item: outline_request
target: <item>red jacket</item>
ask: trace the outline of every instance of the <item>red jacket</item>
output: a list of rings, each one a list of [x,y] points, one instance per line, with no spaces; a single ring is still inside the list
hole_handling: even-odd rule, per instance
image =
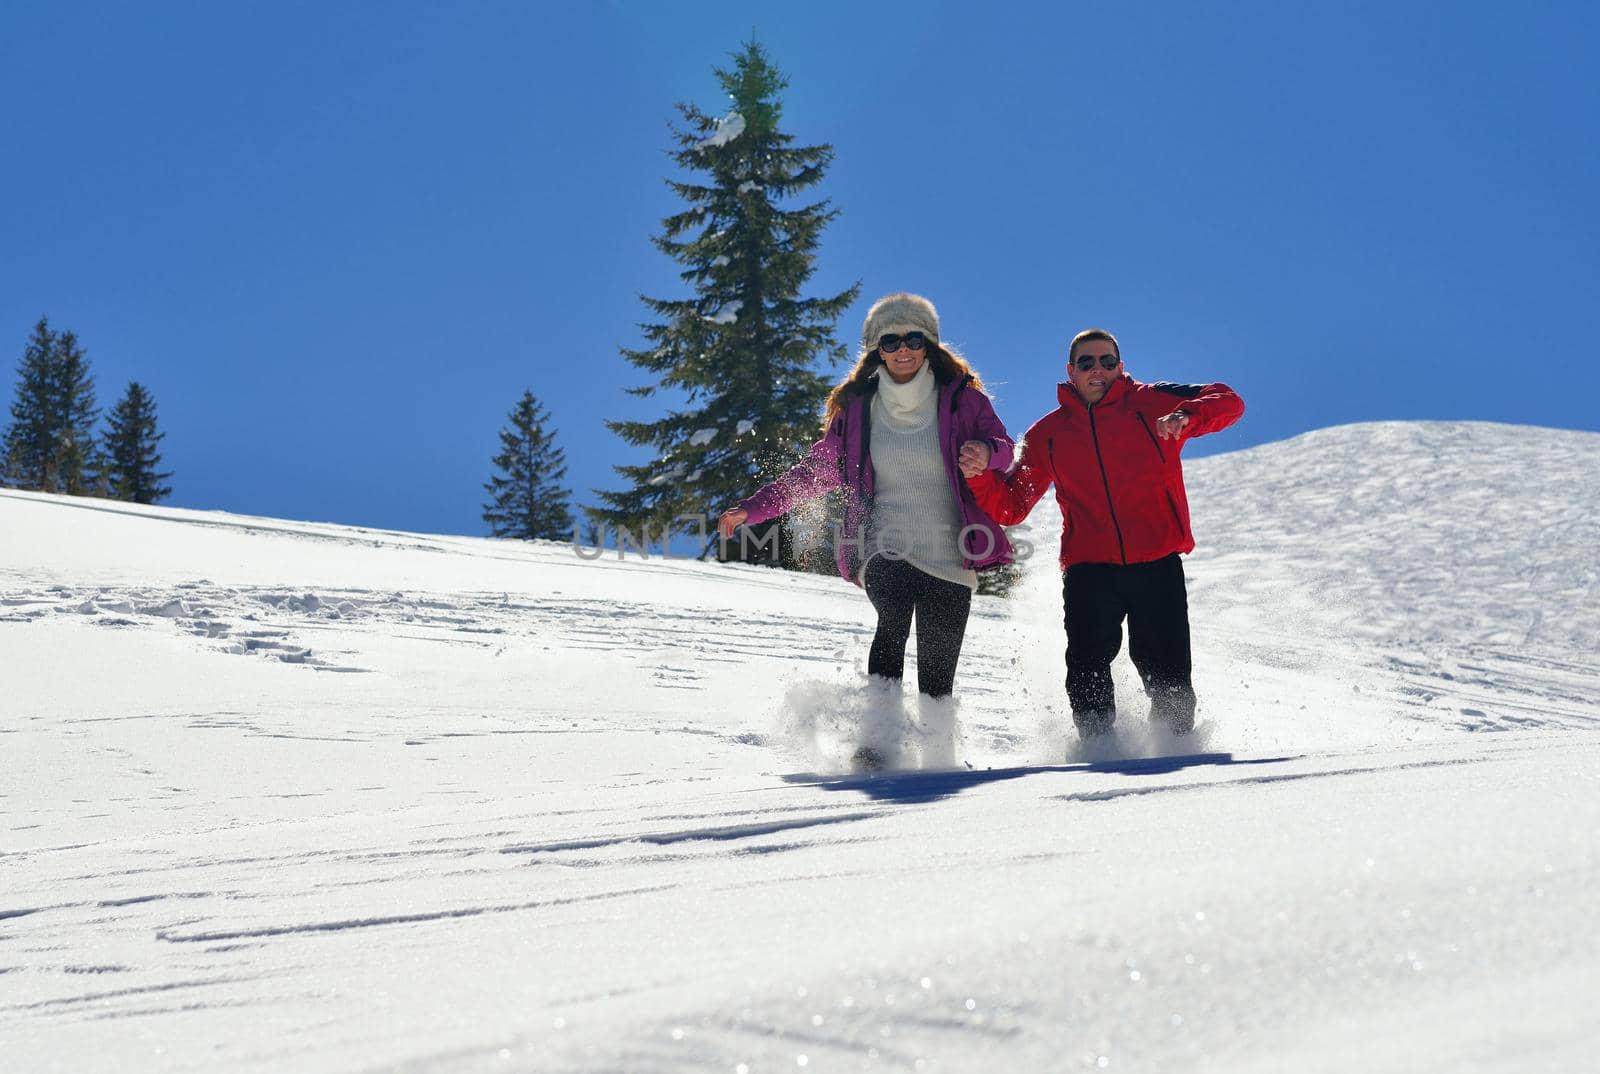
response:
[[[1034,423],[1019,446],[1016,463],[1004,476],[992,470],[968,480],[977,502],[990,517],[1005,526],[1021,523],[1053,482],[1063,518],[1061,568],[1078,563],[1130,564],[1148,562],[1195,548],[1179,456],[1182,445],[1189,439],[1228,427],[1244,412],[1243,402],[1227,385],[1142,384],[1124,373],[1112,384],[1100,402],[1090,408],[1070,384],[1058,385],[1059,408]],[[1155,421],[1181,409],[1191,416],[1178,441],[1158,439]]]

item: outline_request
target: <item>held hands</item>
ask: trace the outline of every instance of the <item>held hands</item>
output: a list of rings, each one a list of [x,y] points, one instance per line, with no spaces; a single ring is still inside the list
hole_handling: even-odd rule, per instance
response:
[[[723,539],[730,539],[736,529],[748,520],[748,512],[742,509],[734,508],[723,513],[718,519],[718,531]]]
[[[1190,421],[1190,414],[1180,409],[1173,412],[1157,420],[1155,424],[1158,436],[1162,439],[1179,440],[1184,429]]]
[[[984,441],[973,440],[965,442],[960,451],[958,465],[964,477],[975,478],[988,469],[992,454],[992,447]]]

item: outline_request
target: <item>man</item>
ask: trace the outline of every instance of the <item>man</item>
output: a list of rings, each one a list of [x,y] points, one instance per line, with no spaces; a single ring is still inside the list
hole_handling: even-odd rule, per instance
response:
[[[1129,653],[1150,699],[1150,715],[1181,735],[1193,730],[1195,710],[1186,591],[1181,555],[1194,549],[1180,457],[1181,448],[1189,439],[1231,426],[1244,411],[1242,400],[1226,385],[1143,384],[1126,374],[1116,339],[1107,331],[1092,328],[1076,335],[1069,348],[1068,383],[1058,386],[1059,407],[1029,428],[1013,468],[1004,477],[992,469],[968,480],[977,501],[994,520],[1007,526],[1021,523],[1053,482],[1063,519],[1060,562],[1063,570],[1068,698],[1079,733],[1085,737],[1109,732],[1117,714],[1111,663],[1121,647],[1123,618],[1128,621]]]

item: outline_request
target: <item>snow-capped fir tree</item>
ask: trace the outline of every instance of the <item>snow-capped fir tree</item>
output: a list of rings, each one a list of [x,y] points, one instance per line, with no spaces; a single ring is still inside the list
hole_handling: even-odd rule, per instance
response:
[[[5,483],[24,489],[81,495],[91,491],[90,457],[94,447],[92,432],[97,413],[87,357],[72,332],[52,332],[45,317],[41,317],[24,351],[4,446]]]
[[[130,382],[124,395],[110,413],[100,455],[103,461],[105,494],[117,499],[142,504],[153,504],[170,495],[172,489],[163,483],[173,475],[169,472],[157,472],[161,461],[158,447],[165,434],[157,431],[155,401],[147,389],[137,382]]]
[[[679,275],[693,290],[691,298],[642,300],[657,320],[640,326],[648,345],[620,352],[652,379],[629,393],[646,398],[665,388],[682,404],[655,421],[610,421],[607,425],[630,444],[654,450],[654,462],[615,468],[632,486],[621,492],[597,492],[604,506],[586,509],[594,520],[611,529],[658,539],[666,532],[696,532],[700,523],[674,522],[675,517],[714,515],[788,467],[819,434],[820,411],[829,383],[816,366],[841,363],[847,355],[832,333],[838,316],[856,298],[858,286],[829,297],[802,297],[822,231],[837,214],[826,200],[787,209],[788,200],[819,183],[834,154],[830,145],[799,146],[781,129],[783,77],[753,40],[733,55],[733,68],[713,71],[730,101],[727,115],[713,117],[691,104],[677,105],[687,128],[674,128],[674,161],[696,181],[667,181],[688,208],[665,219],[656,247],[685,266]],[[784,540],[785,560],[794,542]]]
[[[574,537],[574,521],[567,488],[560,484],[567,471],[564,451],[554,445],[554,431],[545,428],[549,416],[530,391],[526,391],[508,417],[509,425],[500,432],[501,450],[492,460],[498,471],[484,487],[493,500],[484,506],[483,519],[489,524],[491,535],[525,540],[542,539],[571,541]]]

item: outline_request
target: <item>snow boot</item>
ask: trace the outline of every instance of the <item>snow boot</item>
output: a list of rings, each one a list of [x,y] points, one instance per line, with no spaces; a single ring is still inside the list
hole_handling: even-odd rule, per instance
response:
[[[853,771],[860,772],[873,772],[882,771],[886,766],[887,760],[882,752],[869,746],[860,746],[851,757],[851,766]]]
[[[1111,733],[1116,717],[1115,709],[1090,712],[1073,711],[1073,719],[1081,739],[1087,739],[1101,736]]]
[[[1195,724],[1196,697],[1192,689],[1187,687],[1175,687],[1152,694],[1149,718],[1152,724],[1164,725],[1175,735],[1186,735],[1192,732]]]
[[[955,699],[949,696],[936,698],[919,693],[917,700],[918,716],[915,734],[919,747],[921,766],[925,770],[957,767],[963,737]]]

